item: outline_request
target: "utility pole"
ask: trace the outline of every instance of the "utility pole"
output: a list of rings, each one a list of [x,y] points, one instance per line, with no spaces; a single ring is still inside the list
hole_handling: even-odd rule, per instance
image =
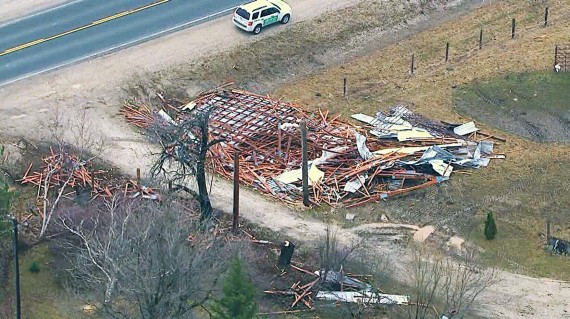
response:
[[[15,280],[16,302],[16,318],[21,319],[21,311],[20,290],[20,286],[19,263],[19,258],[18,235],[18,222],[16,218],[12,216],[10,216],[11,221],[12,219],[13,227],[14,260],[15,274]]]
[[[302,183],[303,203],[306,207],[310,206],[308,186],[308,165],[307,142],[307,132],[306,121],[302,120],[300,124],[301,133],[302,155]]]
[[[239,178],[240,180],[239,173],[239,151],[235,148],[234,155],[234,166],[233,193],[233,214],[232,231],[235,236],[238,232],[239,222]]]

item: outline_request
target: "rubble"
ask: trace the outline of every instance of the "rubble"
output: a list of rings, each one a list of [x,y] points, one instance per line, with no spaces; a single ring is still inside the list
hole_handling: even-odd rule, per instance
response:
[[[341,272],[331,270],[327,272],[323,270],[319,271],[315,271],[315,274],[321,278],[323,273],[327,273],[322,280],[328,284],[342,286],[348,288],[353,288],[359,290],[368,290],[372,288],[370,285],[363,282],[357,279],[352,278]]]
[[[435,231],[435,227],[431,226],[432,225],[428,225],[421,228],[414,234],[413,239],[419,242],[425,242],[430,235]]]
[[[318,300],[357,303],[366,305],[373,304],[396,305],[408,305],[410,297],[403,295],[392,295],[383,293],[374,288],[369,284],[357,279],[358,275],[353,275],[347,274],[342,271],[315,271],[314,273],[291,264],[291,268],[298,271],[316,278],[306,284],[302,285],[300,281],[296,282],[287,290],[267,290],[263,292],[270,295],[287,296],[293,296],[294,298],[291,308],[295,307],[300,302],[305,305],[308,309],[313,309],[314,300],[311,296]],[[331,288],[339,290],[327,290]],[[364,275],[359,277],[369,277]]]
[[[42,159],[43,164],[38,170],[32,171],[33,165],[29,165],[23,177],[18,181],[23,185],[32,185],[38,188],[37,193],[38,199],[44,199],[43,197],[49,194],[51,189],[68,188],[67,193],[61,192],[66,197],[72,194],[78,195],[85,192],[89,193],[89,199],[93,200],[99,197],[109,198],[119,194],[125,197],[134,198],[140,197],[145,199],[156,200],[161,200],[160,195],[152,188],[142,185],[137,181],[128,180],[121,184],[113,185],[107,182],[104,176],[106,172],[105,170],[91,168],[88,162],[80,160],[77,156],[73,154],[56,152],[52,149],[49,156]]]
[[[401,295],[392,295],[379,293],[371,291],[335,291],[331,292],[325,291],[319,291],[316,296],[317,299],[333,301],[350,302],[350,303],[369,304],[407,305],[409,302],[409,296]]]
[[[189,113],[214,107],[210,117],[210,140],[224,140],[210,148],[209,166],[214,172],[229,179],[233,178],[233,158],[235,152],[239,152],[240,172],[240,182],[257,189],[283,202],[293,204],[302,200],[301,165],[301,135],[298,127],[302,119],[307,123],[307,141],[309,161],[309,184],[310,200],[313,205],[345,206],[352,207],[384,199],[443,182],[458,170],[485,167],[491,159],[504,158],[502,154],[493,154],[495,137],[480,132],[473,122],[461,125],[433,121],[413,112],[403,105],[398,105],[385,112],[378,112],[375,117],[363,114],[355,114],[352,118],[367,124],[363,127],[356,126],[320,110],[314,114],[308,114],[291,103],[244,91],[226,88],[205,92],[191,102],[168,101],[161,97],[163,109],[155,111],[142,104],[126,103],[122,112],[128,121],[141,128],[148,128],[158,120],[163,125],[174,125]]]
[[[551,238],[548,238],[548,250],[549,250],[558,254],[565,255],[569,255],[570,253],[570,241],[568,241],[561,239],[553,237],[549,237]]]

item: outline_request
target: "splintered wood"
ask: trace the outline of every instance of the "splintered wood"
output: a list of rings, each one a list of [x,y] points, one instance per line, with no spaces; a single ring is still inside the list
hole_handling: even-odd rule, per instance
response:
[[[449,176],[451,168],[434,166],[434,170],[405,165],[403,161],[418,161],[430,146],[456,142],[455,148],[464,144],[457,144],[459,136],[440,123],[416,116],[412,112],[404,113],[411,122],[422,124],[425,129],[413,128],[412,133],[422,133],[421,138],[390,131],[394,138],[372,136],[391,129],[381,126],[370,132],[340,119],[324,110],[310,116],[291,103],[239,90],[219,89],[204,93],[188,104],[172,100],[168,102],[160,95],[164,109],[152,111],[145,105],[136,106],[129,102],[122,111],[128,121],[140,127],[151,128],[154,122],[173,125],[189,113],[202,111],[213,107],[209,124],[210,140],[219,139],[224,140],[210,148],[209,165],[213,171],[229,179],[233,178],[233,160],[235,151],[239,153],[240,168],[239,172],[240,182],[287,203],[293,204],[302,200],[301,183],[301,137],[299,126],[301,120],[306,120],[309,163],[309,185],[311,204],[316,205],[326,204],[332,206],[342,203],[349,207],[355,206],[433,185],[446,179],[433,171],[441,168],[445,177]],[[414,149],[403,153],[401,149]],[[358,138],[365,138],[359,143]]]
[[[72,154],[56,152],[52,149],[49,156],[42,159],[43,165],[36,171],[32,171],[32,164],[29,165],[23,177],[19,181],[24,185],[33,185],[37,187],[38,198],[43,198],[46,194],[50,194],[50,190],[64,187],[69,189],[69,193],[89,192],[91,200],[101,197],[108,198],[119,194],[126,197],[136,198],[138,197],[155,200],[160,200],[160,196],[151,188],[141,185],[133,181],[128,181],[121,185],[112,185],[107,182],[105,176],[107,172],[104,170],[95,170],[87,163],[78,159],[76,155]]]

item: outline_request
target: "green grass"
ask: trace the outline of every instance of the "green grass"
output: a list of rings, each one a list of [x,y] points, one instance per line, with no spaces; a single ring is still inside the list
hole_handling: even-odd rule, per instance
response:
[[[537,238],[537,234],[532,232],[525,228],[509,222],[505,220],[497,221],[498,233],[494,240],[486,240],[483,234],[483,224],[484,218],[481,216],[479,225],[475,226],[469,237],[474,243],[483,248],[482,258],[487,264],[496,266],[516,272],[522,273],[539,277],[557,278],[565,280],[570,279],[570,275],[568,272],[568,265],[569,261],[567,257],[556,255],[552,255],[544,250],[543,242]]]
[[[546,108],[550,109],[555,112],[560,112],[567,111],[570,107],[570,77],[570,73],[538,72],[531,72],[533,73],[510,74],[492,79],[484,82],[470,84],[460,89],[457,93],[457,97],[474,107],[494,101],[500,104],[503,109],[513,109],[515,108],[528,110]],[[489,97],[490,101],[485,100],[482,96]],[[477,90],[482,94],[477,94]]]
[[[550,71],[513,74],[509,74],[483,81],[479,81],[462,86],[455,90],[453,96],[454,103],[460,111],[480,121],[509,132],[542,142],[548,141],[563,142],[570,142],[570,80],[570,73],[557,73]]]
[[[31,248],[20,255],[20,281],[21,291],[22,313],[23,318],[59,319],[72,318],[97,318],[94,316],[88,316],[83,312],[81,308],[84,304],[80,300],[76,300],[58,285],[52,265],[54,258],[49,251],[47,244],[40,244]],[[31,272],[29,270],[34,262],[41,268],[39,272]],[[13,269],[9,276],[11,285],[13,282]],[[12,294],[14,290],[11,287],[8,292]]]

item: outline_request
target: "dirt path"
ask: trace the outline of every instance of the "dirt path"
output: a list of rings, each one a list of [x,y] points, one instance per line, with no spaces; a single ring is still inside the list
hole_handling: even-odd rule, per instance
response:
[[[84,108],[108,142],[108,147],[104,157],[127,173],[134,174],[135,167],[149,167],[150,160],[148,156],[150,148],[144,137],[136,133],[116,114],[121,84],[138,71],[167,72],[169,67],[186,60],[196,59],[210,52],[226,50],[232,46],[253,41],[251,37],[236,30],[226,17],[118,52],[64,69],[17,83],[0,89],[0,94],[3,98],[0,104],[0,135],[22,135],[39,139],[46,135],[46,128],[42,126],[51,115],[52,108],[57,106],[69,119],[74,117],[72,110]],[[503,282],[484,293],[482,314],[490,318],[562,318],[569,313],[570,284],[544,279],[539,279],[502,272]],[[242,188],[241,199],[241,215],[250,221],[300,241],[316,240],[324,231],[327,225]],[[410,260],[410,254],[400,246],[378,234],[379,225],[370,224],[353,229],[338,229],[338,237],[348,242],[360,240],[363,230],[367,233],[367,242],[372,253],[385,255],[391,262],[394,272],[402,278],[409,277],[406,272],[406,265]],[[290,0],[298,13],[292,23],[314,18],[326,10],[335,10],[360,2],[356,0]],[[213,189],[212,200],[217,209],[224,210],[232,206],[231,185],[226,181],[218,180]],[[279,27],[264,32],[264,37],[279,32]]]
[[[70,0],[3,0],[0,4],[0,24],[2,23],[44,10],[61,4],[70,1]]]
[[[546,278],[534,278],[502,271],[498,274],[501,282],[487,290],[482,294],[478,311],[484,318],[533,318],[537,319],[564,318],[570,318],[570,282],[557,281]],[[298,212],[266,199],[258,194],[242,188],[240,192],[240,214],[249,221],[300,241],[306,241],[317,240],[325,231],[327,225],[322,222],[303,216]],[[409,251],[390,240],[386,240],[386,235],[374,235],[381,232],[383,224],[369,224],[347,229],[336,228],[337,236],[347,244],[360,241],[362,237],[361,233],[365,230],[367,247],[371,255],[382,256],[388,259],[391,271],[402,281],[409,277],[406,264],[412,263],[412,257]],[[217,180],[213,189],[212,199],[216,208],[228,211],[227,207],[232,207],[232,185],[224,180]]]

